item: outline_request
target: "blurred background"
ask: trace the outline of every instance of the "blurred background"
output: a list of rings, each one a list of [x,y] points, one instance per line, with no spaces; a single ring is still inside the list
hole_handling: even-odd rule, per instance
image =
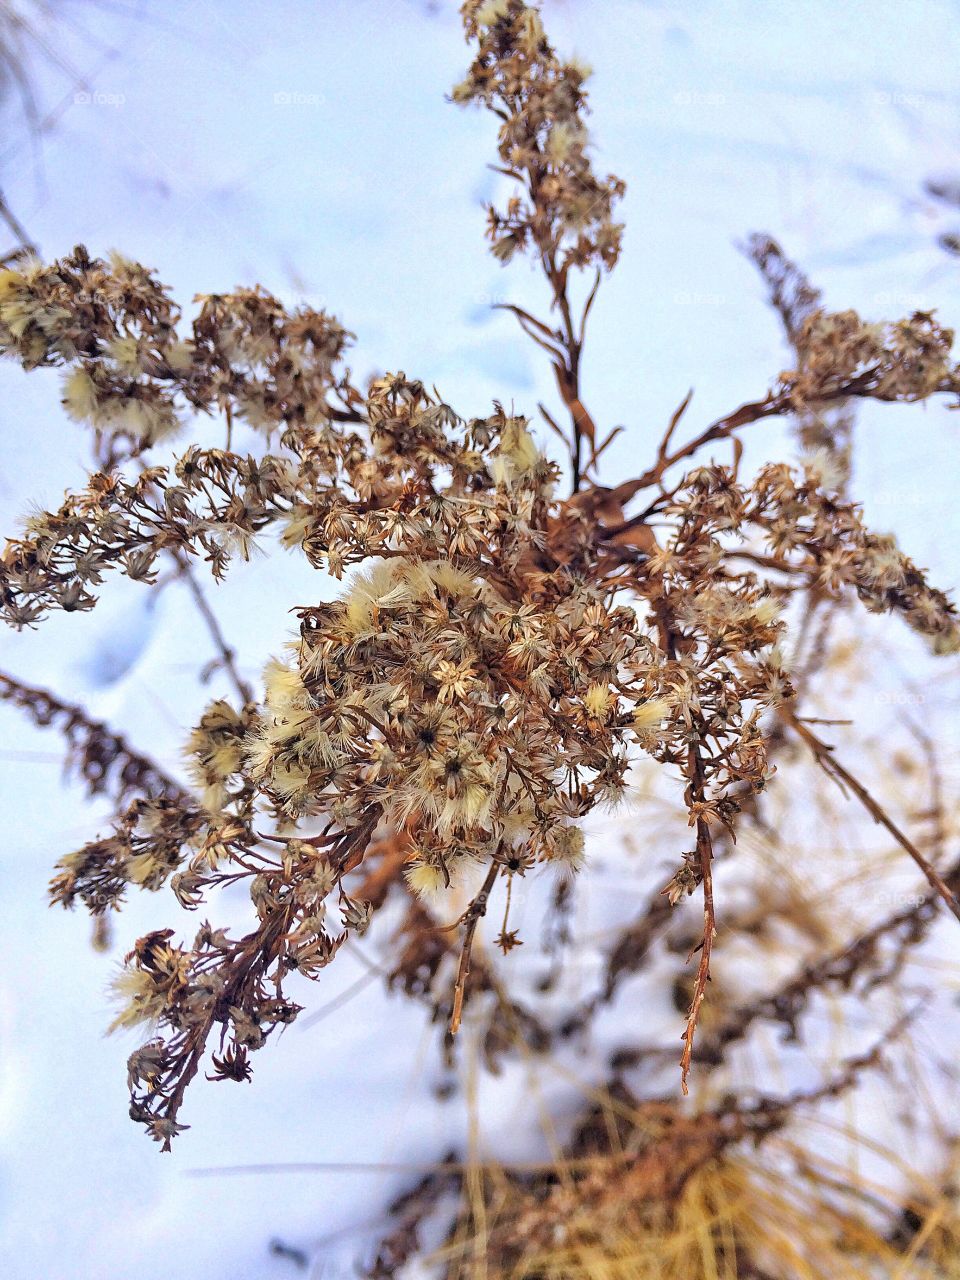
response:
[[[454,0],[156,3],[115,0],[0,0],[0,257],[27,241],[48,259],[83,243],[97,256],[115,247],[158,272],[190,315],[192,296],[259,282],[285,300],[329,308],[358,336],[351,362],[357,378],[399,369],[432,385],[464,415],[488,414],[493,398],[530,415],[555,396],[550,371],[495,303],[509,299],[542,311],[541,281],[523,262],[502,270],[485,251],[483,202],[495,194],[493,120],[444,102],[469,61]],[[960,324],[960,14],[955,4],[664,2],[649,0],[547,0],[543,14],[554,44],[591,62],[595,165],[627,180],[625,255],[598,297],[584,371],[587,399],[598,422],[627,427],[605,457],[603,478],[622,478],[654,449],[672,412],[692,385],[691,429],[759,396],[790,358],[756,272],[737,247],[752,230],[773,233],[835,307],[880,320],[935,306],[943,324]],[[387,1201],[425,1164],[470,1140],[470,1116],[484,1115],[483,1144],[507,1157],[537,1149],[537,1107],[563,1108],[563,1080],[516,1063],[496,1079],[464,1079],[472,1108],[442,1102],[443,1071],[421,1012],[377,982],[377,937],[367,952],[346,954],[313,993],[313,1010],[342,997],[337,1015],[295,1025],[258,1061],[252,1086],[196,1086],[186,1117],[194,1127],[163,1157],[127,1119],[123,1060],[137,1033],[105,1041],[111,973],[138,933],[169,923],[169,900],[143,896],[120,917],[108,952],[94,951],[87,919],[49,910],[44,895],[53,861],[92,835],[105,814],[62,783],[59,744],[0,705],[0,811],[3,815],[0,952],[0,1269],[11,1280],[249,1280],[304,1274],[347,1275]],[[92,615],[52,617],[36,634],[0,635],[0,667],[87,705],[175,769],[185,730],[220,683],[200,684],[186,588],[175,583],[151,604],[135,583],[110,583]],[[944,586],[957,578],[956,426],[946,409],[866,406],[861,414],[854,489],[873,528],[895,528],[905,550]],[[58,375],[0,366],[0,534],[13,535],[27,511],[56,505],[90,463],[86,434],[62,415]],[[210,597],[251,681],[290,631],[290,608],[331,592],[304,563],[253,558]],[[578,905],[584,942],[573,984],[591,985],[603,931],[630,915],[620,882],[604,875],[604,851],[616,841],[616,818],[590,832],[599,858]],[[955,696],[924,682],[909,708],[942,734],[949,785],[958,782]],[[881,696],[915,655],[905,639],[901,649],[867,648]],[[788,449],[784,427],[755,427],[746,461],[755,463]],[[588,1048],[574,1069],[589,1075]]]

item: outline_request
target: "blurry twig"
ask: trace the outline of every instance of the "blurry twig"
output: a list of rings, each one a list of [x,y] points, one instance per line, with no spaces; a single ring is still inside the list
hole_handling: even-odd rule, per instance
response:
[[[877,823],[885,827],[907,853],[911,856],[930,884],[955,916],[960,920],[960,904],[956,896],[929,861],[909,838],[904,834],[858,779],[838,761],[833,753],[833,747],[824,742],[786,706],[782,711],[783,718],[812,750],[818,762],[827,774],[843,788],[848,787]]]
[[[24,710],[37,727],[57,727],[68,743],[67,768],[76,770],[86,784],[91,796],[106,794],[118,805],[135,795],[156,797],[163,794],[184,804],[190,798],[186,789],[148,757],[132,747],[121,734],[114,732],[103,722],[93,719],[83,707],[64,701],[48,690],[23,683],[11,675],[0,672],[0,699]]]
[[[24,251],[33,253],[37,251],[36,246],[26,229],[12,211],[7,203],[2,190],[0,190],[0,218],[14,235],[18,243],[15,252],[9,257]]]
[[[241,675],[236,663],[236,651],[229,645],[217,619],[185,555],[177,551],[172,553],[178,567],[177,574],[186,584],[204,621],[218,651],[219,656],[214,665],[220,665],[226,672],[243,704],[253,702],[253,691],[251,686]]]

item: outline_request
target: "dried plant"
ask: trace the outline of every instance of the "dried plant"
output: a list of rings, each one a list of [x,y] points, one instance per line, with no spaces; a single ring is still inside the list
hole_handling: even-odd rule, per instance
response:
[[[569,1144],[554,1162],[524,1167],[445,1161],[390,1206],[391,1226],[367,1266],[367,1276],[381,1280],[401,1274],[411,1261],[448,1280],[485,1276],[527,1280],[555,1277],[569,1280],[771,1280],[796,1276],[807,1280],[870,1280],[879,1275],[941,1280],[954,1276],[960,1228],[951,1178],[923,1183],[901,1204],[877,1185],[852,1183],[824,1153],[811,1154],[785,1131],[786,1122],[811,1098],[764,1098],[747,1107],[734,1105],[681,1118],[674,1103],[637,1100],[623,1084],[614,1082],[579,1119]],[[440,1245],[426,1244],[441,1223]],[[760,1151],[743,1152],[744,1139]],[[839,1078],[822,1091],[845,1086]]]
[[[487,221],[494,257],[531,256],[546,280],[546,317],[509,305],[524,332],[549,354],[565,413],[542,417],[564,446],[561,465],[540,450],[528,420],[495,404],[489,417],[465,419],[424,383],[396,372],[358,388],[345,359],[352,335],[326,312],[287,307],[259,287],[203,298],[190,325],[150,270],[117,255],[104,262],[81,248],[49,265],[23,254],[0,274],[0,351],[27,368],[62,367],[65,411],[91,429],[98,470],[56,510],[33,516],[0,558],[0,611],[13,627],[34,627],[52,610],[89,611],[110,571],[160,591],[164,566],[187,581],[237,698],[210,703],[186,742],[189,784],[175,780],[76,705],[6,676],[0,696],[67,734],[71,766],[118,807],[112,831],[59,860],[52,901],[105,916],[133,889],[170,887],[184,910],[198,911],[227,885],[249,887],[251,924],[239,937],[205,922],[184,942],[162,927],[135,942],[118,983],[118,1026],[148,1025],[150,1038],[128,1060],[132,1116],[169,1150],[189,1084],[205,1065],[212,1080],[249,1079],[251,1053],[300,1013],[290,981],[318,977],[351,934],[362,935],[387,902],[397,904],[388,979],[455,1034],[474,1001],[489,1066],[513,1052],[542,1052],[582,1031],[672,932],[679,903],[699,894],[703,923],[686,945],[698,963],[679,985],[682,1091],[695,1064],[718,1070],[759,1021],[778,1023],[795,1039],[811,1002],[828,989],[865,994],[896,981],[943,906],[959,918],[957,859],[947,857],[942,797],[935,839],[910,833],[825,738],[806,706],[837,629],[855,604],[898,619],[941,657],[960,652],[960,619],[952,602],[888,535],[870,531],[849,492],[856,403],[960,402],[960,367],[950,358],[953,335],[926,312],[887,324],[833,311],[769,236],[748,243],[790,343],[792,366],[733,411],[678,443],[690,398],[679,407],[637,474],[607,485],[598,472],[612,438],[587,411],[580,370],[588,318],[621,246],[620,179],[594,174],[586,125],[588,68],[555,53],[535,8],[516,0],[467,0],[462,15],[475,58],[453,101],[483,105],[499,119],[497,170],[511,190]],[[930,1250],[933,1230],[893,1244],[829,1198],[824,1177],[808,1169],[778,1202],[738,1148],[778,1142],[794,1112],[849,1090],[906,1028],[900,1019],[871,1052],[851,1055],[819,1090],[699,1106],[628,1097],[616,1071],[660,1052],[633,1039],[614,1057],[618,1150],[581,1135],[563,1158],[589,1157],[587,1171],[489,1180],[479,1198],[496,1197],[502,1222],[488,1240],[492,1275],[851,1276]],[[740,832],[765,831],[766,794],[820,769],[916,864],[929,889],[913,903],[836,938],[836,922],[758,885],[763,918],[730,908],[732,940],[803,918],[820,947],[772,990],[706,1001],[721,911],[713,868]],[[557,953],[569,942],[570,874],[585,862],[584,821],[622,800],[637,762],[657,771],[691,834],[668,883],[634,905],[634,923],[613,940],[599,991],[559,1022],[545,1017],[474,944],[500,882],[508,903],[497,944],[506,957],[523,941],[508,921],[512,883],[552,865],[563,873],[548,923]],[[202,564],[218,582],[258,538],[347,583],[336,601],[304,605],[285,656],[267,664],[261,695],[243,681],[197,576]],[[391,1276],[421,1248],[417,1225],[462,1180],[451,1165],[410,1194],[373,1270]],[[819,1268],[789,1271],[762,1226],[779,1207],[802,1216],[804,1203],[832,1206],[818,1228]],[[753,424],[784,415],[794,419],[801,458],[743,475],[741,434]],[[205,416],[223,425],[224,447],[172,443]],[[459,1275],[465,1229],[460,1219],[447,1240],[448,1274]],[[452,922],[441,915],[449,886],[460,885],[467,905]],[[953,1219],[939,1225],[945,1257],[957,1238]]]

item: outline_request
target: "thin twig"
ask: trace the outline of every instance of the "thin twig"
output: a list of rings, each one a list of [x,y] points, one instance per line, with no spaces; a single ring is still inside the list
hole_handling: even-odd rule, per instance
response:
[[[684,1046],[680,1062],[681,1070],[681,1087],[684,1095],[688,1094],[688,1079],[697,1024],[709,979],[713,943],[716,933],[716,926],[712,871],[713,853],[712,835],[705,817],[698,816],[696,821],[698,865],[697,870],[702,883],[704,926],[697,975],[683,1038]],[[690,779],[690,795],[693,802],[703,799],[703,767],[697,746],[690,746],[688,764]]]
[[[172,552],[178,566],[178,574],[186,583],[219,653],[219,661],[231,680],[243,704],[253,701],[253,690],[247,681],[242,677],[236,664],[235,650],[228,644],[218,621],[207,600],[202,588],[197,580],[185,555],[179,551]]]
[[[18,241],[18,251],[36,252],[36,247],[26,229],[13,213],[6,201],[1,191],[0,194],[0,219],[6,224]]]
[[[745,403],[728,415],[717,420],[673,453],[667,453],[664,442],[661,443],[657,462],[633,482],[638,490],[660,482],[665,473],[675,464],[697,453],[703,446],[714,441],[728,439],[737,428],[771,417],[781,416],[795,411],[795,404],[791,392],[785,391],[779,394],[769,394],[764,400]],[[873,371],[869,370],[822,397],[821,405],[867,395],[877,398]],[[667,443],[676,423],[672,422],[663,440]]]
[[[932,887],[956,917],[960,921],[960,902],[939,873],[911,840],[899,828],[861,782],[836,759],[833,747],[824,742],[789,708],[782,707],[781,716],[812,750],[818,762],[825,772],[842,786],[847,786],[877,823],[885,827],[900,845],[913,859]]]
[[[466,984],[469,975],[471,954],[476,932],[480,919],[485,915],[490,892],[501,869],[497,862],[492,862],[481,889],[470,905],[464,917],[466,926],[461,952],[455,988],[449,1029],[451,1035],[456,1035],[460,1029]]]
[[[67,768],[76,770],[84,780],[91,795],[107,794],[119,805],[135,795],[156,798],[163,795],[180,804],[189,804],[190,793],[151,758],[133,748],[121,734],[115,732],[103,722],[95,719],[82,706],[65,701],[47,689],[29,685],[6,673],[0,672],[0,702],[8,702],[24,710],[36,727],[56,727],[68,741]]]

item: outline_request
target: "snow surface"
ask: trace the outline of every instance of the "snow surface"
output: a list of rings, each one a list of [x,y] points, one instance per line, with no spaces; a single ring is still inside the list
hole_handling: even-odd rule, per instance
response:
[[[14,91],[4,101],[0,187],[45,255],[117,247],[156,269],[189,310],[191,295],[258,281],[284,298],[330,307],[356,333],[355,372],[402,369],[435,385],[464,414],[485,413],[495,397],[533,414],[538,399],[553,402],[549,371],[494,303],[507,298],[542,307],[540,281],[521,264],[500,270],[482,244],[482,200],[493,194],[491,120],[442,101],[467,64],[454,3],[392,0],[98,4],[55,5],[62,25],[40,23],[59,60],[33,59],[38,127],[29,127]],[[697,391],[686,421],[690,430],[761,394],[786,357],[758,279],[735,245],[753,229],[772,231],[825,291],[828,303],[882,319],[935,303],[944,322],[960,324],[957,266],[935,243],[960,217],[922,191],[925,179],[957,171],[960,23],[955,4],[691,2],[553,0],[546,15],[555,42],[592,62],[596,159],[628,180],[626,253],[595,308],[584,380],[597,421],[628,426],[608,455],[607,476],[622,476],[647,454],[691,384]],[[106,1039],[109,974],[136,935],[174,919],[170,896],[139,896],[119,919],[111,955],[93,952],[84,916],[49,911],[44,891],[53,861],[94,834],[107,812],[61,786],[58,742],[0,706],[0,810],[6,818],[0,939],[0,1272],[11,1280],[249,1280],[297,1274],[290,1260],[268,1252],[274,1237],[317,1254],[324,1277],[344,1275],[412,1167],[467,1143],[468,1111],[461,1097],[439,1104],[431,1092],[443,1075],[420,1009],[368,982],[343,1009],[312,1026],[296,1025],[256,1059],[252,1086],[195,1084],[186,1112],[192,1127],[164,1157],[127,1118],[123,1058],[137,1040]],[[86,703],[173,768],[190,720],[222,684],[198,685],[196,630],[187,593],[172,586],[152,606],[135,583],[114,582],[93,615],[51,618],[33,635],[0,634],[0,667]],[[874,526],[896,528],[906,549],[945,586],[956,579],[955,426],[945,409],[868,408],[862,413],[856,489]],[[61,416],[57,376],[22,372],[0,367],[0,531],[11,534],[30,505],[55,505],[87,464],[85,435]],[[210,596],[251,680],[285,640],[290,607],[330,592],[329,585],[291,557],[241,566]],[[578,1091],[559,1072],[522,1064],[478,1085],[482,1149],[509,1158],[546,1150],[538,1108],[570,1114]],[[620,876],[604,872],[617,821],[594,823],[597,870],[587,877],[578,923],[598,942],[629,914]],[[364,950],[343,955],[309,996],[312,1009],[355,987],[388,939],[377,930]],[[955,663],[916,696],[956,747]],[[379,1169],[196,1175],[203,1168],[286,1162],[362,1163]],[[664,1003],[617,1008],[672,1041],[678,1030]],[[586,943],[563,992],[590,991],[601,951]],[[782,427],[755,426],[746,460],[755,463],[785,447]],[[684,838],[682,826],[637,836],[641,853],[656,844],[657,871]],[[888,650],[877,645],[877,688],[896,688]],[[587,1049],[570,1070],[595,1079],[597,1054]],[[957,956],[952,935],[938,933],[941,957]],[[536,901],[519,903],[535,936]],[[541,965],[531,944],[518,967]]]

